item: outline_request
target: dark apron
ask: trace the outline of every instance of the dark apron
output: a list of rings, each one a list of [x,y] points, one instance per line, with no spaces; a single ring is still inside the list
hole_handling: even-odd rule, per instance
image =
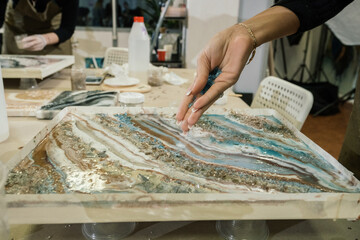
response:
[[[60,44],[48,45],[41,51],[30,51],[18,48],[14,36],[22,34],[32,35],[35,34],[43,34],[53,32],[60,27],[61,19],[61,9],[54,1],[50,1],[47,5],[45,11],[41,13],[37,12],[34,6],[27,0],[20,0],[14,10],[12,1],[8,1],[4,24],[4,30],[2,52],[3,54],[46,55],[48,54],[53,55],[72,55],[71,43],[70,39]]]

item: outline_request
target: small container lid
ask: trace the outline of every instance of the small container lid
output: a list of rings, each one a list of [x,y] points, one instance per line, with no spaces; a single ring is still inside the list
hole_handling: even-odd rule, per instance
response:
[[[134,22],[144,22],[144,17],[142,16],[135,16],[134,18]]]
[[[135,92],[126,92],[124,93],[120,93],[119,96],[119,102],[127,104],[138,104],[143,103],[145,98],[143,94]]]

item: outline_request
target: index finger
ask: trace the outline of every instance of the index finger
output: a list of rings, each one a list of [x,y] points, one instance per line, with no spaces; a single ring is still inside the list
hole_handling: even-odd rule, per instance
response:
[[[190,126],[193,126],[199,119],[204,112],[220,97],[222,93],[232,85],[229,82],[223,81],[216,81],[203,96],[199,97],[193,105],[194,110],[192,114],[188,117],[187,122]],[[224,73],[223,73],[218,76],[219,80],[223,77]]]
[[[190,88],[188,89],[186,95],[183,99],[179,107],[178,111],[176,115],[176,119],[178,122],[183,121],[184,118],[189,108],[189,104],[193,102],[198,93],[202,92],[201,91],[205,86],[207,82],[210,70],[210,64],[205,55],[204,54],[199,57],[198,61],[197,70],[196,76],[194,81]]]

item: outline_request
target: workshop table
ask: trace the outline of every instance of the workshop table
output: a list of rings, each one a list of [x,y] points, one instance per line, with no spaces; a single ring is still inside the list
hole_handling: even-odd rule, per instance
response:
[[[331,221],[333,220],[273,220],[268,222],[270,233],[269,239],[352,239],[360,238],[360,223],[343,220]],[[217,234],[214,221],[185,222],[149,222],[139,223],[134,233],[126,239],[220,239],[222,238]],[[33,117],[9,117],[10,137],[4,142],[0,144],[0,160],[5,163],[28,142],[42,129],[48,124],[49,120],[38,120]],[[81,224],[70,224],[34,225],[27,224],[17,225],[11,225],[10,230],[10,239],[18,240],[19,239],[54,239],[85,239],[82,235],[81,228]],[[167,84],[157,87],[152,87],[151,91],[145,94],[145,98],[144,107],[177,107],[185,94],[193,79],[195,70],[189,69],[170,69],[180,76],[188,79],[188,82],[180,86],[176,86]],[[62,71],[38,83],[40,89],[71,90],[69,68]],[[227,101],[225,105],[214,105],[213,108],[249,108],[249,106],[238,97],[228,97]],[[18,89],[13,79],[4,80],[5,84],[5,92],[17,92],[24,91]],[[101,89],[101,86],[91,86],[87,85],[87,90],[92,90]],[[100,74],[99,70],[95,70],[93,74]]]

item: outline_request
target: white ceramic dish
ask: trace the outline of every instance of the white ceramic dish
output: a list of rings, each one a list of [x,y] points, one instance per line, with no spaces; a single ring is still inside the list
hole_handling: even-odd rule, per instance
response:
[[[104,81],[104,85],[105,84],[112,87],[117,87],[132,86],[137,84],[141,81],[139,79],[135,78],[128,77],[124,78],[119,78],[115,77],[113,78],[109,78]]]

